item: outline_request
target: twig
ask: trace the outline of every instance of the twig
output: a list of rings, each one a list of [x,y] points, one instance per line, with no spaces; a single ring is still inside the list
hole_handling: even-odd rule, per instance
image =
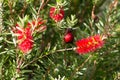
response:
[[[97,17],[94,12],[95,12],[95,7],[96,7],[94,3],[92,10],[91,15],[92,22],[90,23],[90,27],[92,31],[92,35],[94,32],[94,30],[93,25],[96,17]]]
[[[2,8],[3,1],[0,1],[0,36],[2,31],[3,25],[3,6]]]
[[[53,52],[51,52],[45,55],[41,56],[38,57],[33,59],[33,60],[29,62],[25,65],[22,67],[24,68],[28,66],[29,64],[33,63],[39,59],[46,57],[51,54],[53,54],[57,52],[62,52],[66,51],[75,50],[77,48],[70,48],[66,49],[63,49],[57,50]]]
[[[11,16],[13,14],[12,7],[13,3],[9,0],[8,0],[8,4],[10,11]]]
[[[118,0],[114,0],[113,3],[112,2],[109,6],[109,11],[106,18],[106,21],[104,30],[105,30],[104,34],[109,36],[109,31],[112,30],[112,26],[108,25],[110,24],[109,18],[110,20],[111,13],[114,7],[115,9],[118,3]]]
[[[46,4],[47,4],[49,0],[48,0],[43,4],[44,5],[40,8],[43,9]]]
[[[89,80],[93,80],[94,74],[95,76],[96,66],[96,60],[94,60],[94,63],[92,73],[89,79]]]
[[[24,0],[24,4],[23,9],[22,9],[20,14],[21,14],[22,17],[24,17],[25,11],[26,10],[28,5],[27,6],[26,0]]]
[[[43,0],[41,2],[41,4],[37,13],[37,16],[39,16],[40,10],[43,9],[46,4],[47,4],[49,0],[46,1],[46,2]]]
[[[39,14],[41,9],[44,3],[44,0],[42,0],[41,3],[41,4],[37,13],[38,16]]]
[[[19,58],[21,59],[18,58],[17,63],[17,69],[16,70],[17,74],[19,74],[21,65],[23,62],[23,57]]]
[[[80,68],[82,68],[85,64],[86,63],[90,60],[89,59],[94,55],[90,54],[92,55],[88,55],[90,56],[80,65],[75,69],[69,78],[69,80],[71,80],[78,70],[80,70]]]

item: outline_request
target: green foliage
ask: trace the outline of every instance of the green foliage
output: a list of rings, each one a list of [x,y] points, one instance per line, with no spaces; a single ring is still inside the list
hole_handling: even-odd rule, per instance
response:
[[[119,12],[120,2],[118,1],[118,5],[113,4],[113,2],[108,0],[55,0],[57,1],[51,0],[3,0],[3,2],[0,1],[1,4],[2,2],[2,7],[0,5],[0,10],[3,9],[2,10],[1,14],[3,15],[1,20],[2,26],[0,26],[0,80],[119,80],[120,72],[120,37],[119,39],[120,33],[120,14]],[[45,24],[47,27],[46,31],[40,33],[36,32],[33,34],[34,42],[34,46],[31,52],[30,53],[25,55],[21,52],[20,51],[17,46],[17,40],[16,35],[15,35],[13,30],[15,27],[16,23],[21,23],[21,26],[24,28],[28,21],[29,22],[38,18],[38,17],[42,18],[42,19],[47,21]],[[88,36],[95,35],[95,34],[99,34],[104,35],[106,36],[104,40],[105,40],[104,46],[100,49],[90,53],[82,55],[77,54],[77,53],[74,49],[76,40],[88,37]],[[65,7],[63,7],[65,10],[65,15],[63,20],[59,22],[54,22],[49,16],[49,11],[50,7],[54,5],[58,4]],[[63,40],[66,28],[72,28],[75,39],[73,43],[67,44]],[[93,11],[95,16],[98,16],[98,20],[96,23],[94,18],[91,15],[92,11]],[[93,6],[95,6],[95,10],[93,10]],[[117,1],[117,0],[114,0],[114,2]]]

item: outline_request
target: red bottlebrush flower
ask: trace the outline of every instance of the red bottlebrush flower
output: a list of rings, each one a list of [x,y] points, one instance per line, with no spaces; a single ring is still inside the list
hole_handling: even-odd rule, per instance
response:
[[[18,40],[25,39],[27,38],[32,39],[32,32],[30,27],[26,27],[25,29],[18,27],[16,27],[17,32],[16,32],[18,35]]]
[[[31,28],[29,26],[25,28],[22,28],[18,26],[20,25],[16,25],[16,34],[18,34],[17,38],[18,40],[18,47],[22,52],[26,54],[27,53],[32,49],[33,45],[33,40]]]
[[[64,37],[64,42],[69,43],[73,42],[74,38],[73,34],[72,33],[71,29],[68,28],[66,31],[66,33]]]
[[[16,24],[16,27],[14,33],[17,34],[18,46],[19,49],[25,54],[29,52],[29,50],[30,52],[33,46],[33,36],[32,35],[34,31],[41,32],[45,30],[46,28],[47,27],[43,24],[47,21],[43,20],[41,19],[43,18],[36,18],[38,19],[31,21],[33,22],[28,22],[25,28],[21,26],[18,24]]]
[[[32,49],[33,45],[33,41],[32,43],[31,39],[26,38],[25,40],[18,44],[18,48],[24,53],[27,53]]]
[[[50,9],[50,13],[49,14],[52,19],[56,22],[57,22],[61,21],[64,17],[64,10],[62,8],[58,9],[54,8],[56,7],[51,7]]]
[[[100,35],[97,35],[93,36],[86,38],[76,41],[76,47],[77,45],[76,51],[80,54],[85,54],[89,52],[94,51],[97,49],[102,47],[104,43],[104,41],[103,41],[101,36]]]

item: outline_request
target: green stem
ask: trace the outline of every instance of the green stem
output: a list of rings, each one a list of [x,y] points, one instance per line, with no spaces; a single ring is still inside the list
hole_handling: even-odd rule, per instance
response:
[[[46,57],[51,54],[53,54],[57,52],[62,52],[66,51],[75,50],[77,48],[70,48],[66,49],[63,49],[57,50],[53,52],[51,52],[45,55],[41,56],[38,57],[33,59],[33,60],[29,62],[25,65],[22,67],[24,68],[33,63],[39,59]]]

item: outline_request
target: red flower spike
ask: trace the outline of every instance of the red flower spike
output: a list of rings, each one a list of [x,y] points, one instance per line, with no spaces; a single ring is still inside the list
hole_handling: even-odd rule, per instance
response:
[[[52,19],[56,22],[57,22],[61,21],[64,17],[64,11],[61,7],[60,10],[56,9],[55,7],[51,7],[50,9],[50,13],[49,14]]]
[[[85,54],[89,52],[95,51],[97,49],[102,47],[104,43],[104,42],[101,37],[100,35],[96,35],[94,36],[93,36],[86,38],[76,41],[76,46],[77,46],[76,50],[78,54]]]
[[[30,27],[26,27],[25,29],[22,29],[19,27],[19,29],[18,28],[16,29],[18,31],[16,32],[18,34],[18,40],[20,40],[20,39],[26,39],[26,38],[32,39],[32,32]],[[20,29],[21,29],[21,30]]]
[[[19,27],[19,25],[17,25],[16,28],[16,34],[18,34],[17,38],[19,42],[18,43],[18,47],[25,55],[27,53],[32,49],[33,45],[33,39],[32,34],[31,27],[28,26],[25,28],[24,29]]]
[[[25,54],[29,52],[32,48],[33,47],[33,43],[30,39],[26,38],[26,39],[19,44],[18,43],[18,48]]]
[[[47,21],[43,20],[41,19],[43,18],[39,18],[31,22],[28,22],[25,28],[22,27],[21,29],[21,26],[18,24],[16,24],[16,27],[14,33],[17,34],[18,46],[19,49],[25,54],[29,52],[29,50],[30,52],[33,46],[33,38],[32,34],[34,34],[32,32],[34,31],[41,32],[45,30],[46,28],[45,24],[44,26],[43,24]]]

